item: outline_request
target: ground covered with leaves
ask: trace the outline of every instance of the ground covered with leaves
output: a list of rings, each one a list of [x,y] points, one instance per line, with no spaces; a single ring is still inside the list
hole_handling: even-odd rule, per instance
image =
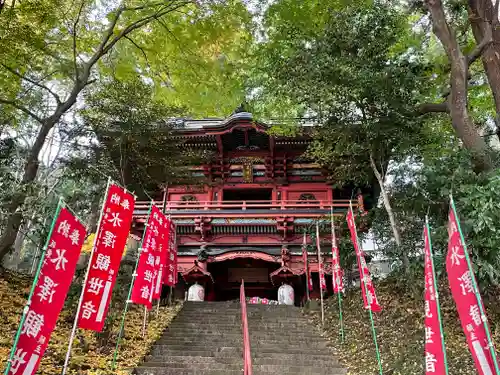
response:
[[[383,310],[379,313],[374,314],[375,326],[385,375],[411,375],[424,373],[424,313],[423,294],[408,289],[399,285],[393,279],[376,283],[377,296]],[[363,309],[360,289],[355,288],[347,292],[343,300],[343,312],[345,332],[345,342],[341,345],[337,295],[325,300],[325,325],[322,331],[329,339],[333,348],[341,362],[348,368],[350,375],[370,375],[379,374],[368,312]],[[459,375],[468,375],[477,374],[461,327],[457,312],[446,283],[441,283],[440,288],[440,295],[448,361],[450,374]],[[496,345],[500,342],[500,306],[498,306],[498,296],[493,293],[484,297],[493,337]],[[320,313],[316,310],[309,310],[305,312],[321,330]]]
[[[110,309],[109,318],[102,333],[97,333],[80,329],[73,345],[70,374],[86,375],[123,374],[129,374],[131,369],[140,363],[149,350],[154,341],[156,341],[181,308],[180,304],[169,307],[160,307],[156,317],[156,308],[150,312],[145,338],[142,337],[143,316],[144,310],[142,306],[131,306],[127,315],[124,334],[117,360],[116,370],[111,370],[111,365],[120,323],[121,314],[123,310],[123,303],[120,299],[120,293],[116,293],[118,298],[113,299]],[[18,274],[4,273],[0,278],[0,345],[0,369],[4,369],[19,322],[22,309],[27,299],[32,279]],[[37,373],[41,375],[49,375],[59,374],[63,365],[75,312],[76,300],[78,285],[72,287],[73,292],[62,311],[56,327]]]

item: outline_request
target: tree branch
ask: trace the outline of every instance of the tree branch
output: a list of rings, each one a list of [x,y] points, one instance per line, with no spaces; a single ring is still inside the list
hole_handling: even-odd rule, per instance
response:
[[[127,35],[123,37],[131,42],[136,48],[140,50],[143,56],[148,67],[151,68],[147,55],[143,48],[140,46],[128,36]]]
[[[15,108],[23,112],[34,119],[35,120],[41,123],[43,123],[43,122],[42,118],[38,116],[34,113],[25,107],[19,104],[14,101],[0,98],[0,103],[13,106]]]
[[[58,104],[62,103],[61,102],[60,97],[54,92],[46,86],[30,78],[29,78],[6,65],[2,63],[0,63],[2,67],[3,67],[12,74],[26,81],[31,83],[36,86],[45,90],[53,96]]]
[[[83,1],[82,1],[79,8],[77,16],[73,24],[72,37],[73,35],[73,61],[75,72],[75,81],[78,81],[79,77],[78,71],[77,56],[77,29],[78,25],[84,6],[85,2]]]
[[[449,113],[449,109],[446,100],[445,102],[439,103],[426,103],[422,104],[417,107],[417,112],[420,116],[421,115],[429,113]]]
[[[132,23],[125,28],[112,39],[111,38],[112,34],[120,16],[128,8],[122,8],[118,11],[116,16],[106,34],[98,50],[94,55],[89,62],[90,67],[101,57],[111,50],[118,41],[131,33],[131,32],[144,26],[150,22],[176,10],[193,2],[190,0],[185,1],[173,2],[172,6],[168,6],[161,8],[152,14]]]
[[[492,32],[491,27],[490,28],[489,25],[485,29],[485,35],[480,43],[473,49],[469,55],[467,55],[467,62],[468,66],[469,66],[477,60],[481,55],[483,51],[487,46],[493,42]]]

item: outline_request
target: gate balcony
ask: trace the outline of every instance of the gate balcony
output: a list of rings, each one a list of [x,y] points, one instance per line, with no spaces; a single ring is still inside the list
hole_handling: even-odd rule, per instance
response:
[[[227,218],[243,218],[241,217],[254,218],[292,217],[315,218],[330,215],[332,209],[335,215],[345,215],[351,203],[354,209],[358,207],[363,211],[362,204],[358,200],[340,199],[336,200],[326,201],[321,200],[315,201],[296,200],[268,201],[171,201],[164,202],[160,201],[154,201],[155,205],[164,210],[165,214],[177,219],[200,217]],[[134,217],[139,221],[145,220],[149,209],[150,201],[137,201],[134,210]]]

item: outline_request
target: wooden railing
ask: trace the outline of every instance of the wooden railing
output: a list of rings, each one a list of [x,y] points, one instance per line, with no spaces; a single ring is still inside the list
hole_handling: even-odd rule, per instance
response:
[[[244,281],[243,279],[240,288],[240,300],[242,316],[243,345],[243,353],[244,371],[244,375],[251,375],[253,374],[249,335],[248,324],[247,309],[245,293],[244,286]]]
[[[358,206],[358,200],[341,199],[329,201],[323,200],[314,201],[294,200],[272,201],[195,201],[170,201],[165,203],[165,211],[197,210],[226,210],[231,209],[236,210],[259,209],[289,210],[294,209],[329,209],[330,207],[339,208],[348,208],[351,201],[354,208]],[[135,210],[147,210],[151,201],[137,201],[135,205]],[[161,208],[163,207],[163,201],[155,201],[154,204]]]

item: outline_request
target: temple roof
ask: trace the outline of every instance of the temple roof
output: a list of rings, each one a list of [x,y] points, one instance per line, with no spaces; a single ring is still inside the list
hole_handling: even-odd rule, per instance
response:
[[[224,129],[229,125],[243,121],[248,121],[257,123],[264,128],[267,128],[273,125],[277,125],[284,122],[281,120],[270,120],[265,123],[259,122],[255,120],[252,113],[248,112],[238,112],[236,111],[227,118],[184,119],[183,118],[179,118],[172,120],[177,130],[181,132],[186,131],[199,130],[203,130],[207,131]],[[314,126],[314,123],[309,119],[303,118],[305,119],[294,119],[300,126],[307,127]]]

